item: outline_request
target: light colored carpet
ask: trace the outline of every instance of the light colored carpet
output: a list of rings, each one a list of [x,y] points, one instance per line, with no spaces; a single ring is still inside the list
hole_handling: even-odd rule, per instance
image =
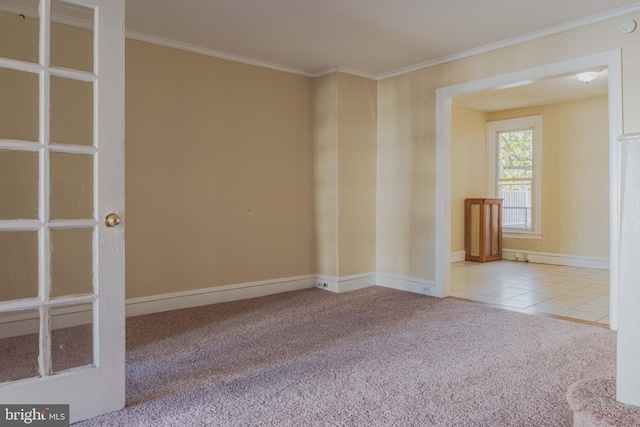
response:
[[[81,426],[521,426],[572,426],[572,412],[564,396],[571,385],[580,380],[615,376],[615,333],[606,329],[498,309],[471,302],[444,300],[377,287],[337,295],[316,288],[260,298],[132,318],[127,320],[127,408],[76,425]]]
[[[580,381],[569,388],[567,395],[567,399],[574,412],[574,425],[582,427],[640,426],[640,408],[616,402],[616,388],[615,379],[610,379],[590,379]]]

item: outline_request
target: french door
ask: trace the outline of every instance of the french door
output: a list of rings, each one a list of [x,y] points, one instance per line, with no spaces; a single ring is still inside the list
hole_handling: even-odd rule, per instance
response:
[[[122,408],[124,404],[124,229],[120,219],[124,219],[124,0],[0,0],[0,403],[28,405],[69,404],[72,422]]]

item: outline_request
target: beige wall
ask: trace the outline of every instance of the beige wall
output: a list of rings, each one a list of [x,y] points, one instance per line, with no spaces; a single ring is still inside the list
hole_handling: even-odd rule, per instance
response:
[[[126,40],[126,272],[128,298],[207,287],[294,276],[314,273],[313,220],[313,196],[312,83],[309,78],[222,60],[132,40]]]
[[[376,81],[337,72],[314,79],[315,188],[316,266],[317,273],[334,277],[341,277],[375,271],[376,130]]]
[[[619,23],[626,18],[621,17],[476,56],[420,70],[380,81],[378,85],[378,138],[377,257],[377,271],[411,276],[431,280],[435,275],[435,91],[439,88],[490,77],[614,49],[622,49],[623,86],[625,94],[623,103],[625,132],[640,132],[640,32],[626,35],[619,32]],[[640,21],[640,14],[631,14],[627,17]]]
[[[464,208],[465,198],[480,198],[487,197],[486,181],[487,183],[486,125],[488,113],[453,105],[452,111],[451,158],[452,156],[451,173],[451,252],[464,251],[464,225],[465,215]]]

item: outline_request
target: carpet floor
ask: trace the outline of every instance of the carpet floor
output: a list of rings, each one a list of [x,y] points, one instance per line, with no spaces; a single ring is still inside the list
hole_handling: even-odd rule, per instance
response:
[[[76,424],[80,426],[526,426],[572,426],[572,412],[564,396],[571,385],[580,380],[615,376],[616,334],[607,329],[489,307],[477,303],[434,298],[378,287],[341,294],[312,289],[253,299],[136,317],[127,320],[127,408]]]

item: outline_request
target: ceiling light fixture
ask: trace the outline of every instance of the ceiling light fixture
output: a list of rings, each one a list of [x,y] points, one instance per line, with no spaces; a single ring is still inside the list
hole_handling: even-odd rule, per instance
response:
[[[598,74],[598,72],[593,71],[589,71],[587,72],[583,72],[576,75],[577,79],[587,84],[596,78]]]

